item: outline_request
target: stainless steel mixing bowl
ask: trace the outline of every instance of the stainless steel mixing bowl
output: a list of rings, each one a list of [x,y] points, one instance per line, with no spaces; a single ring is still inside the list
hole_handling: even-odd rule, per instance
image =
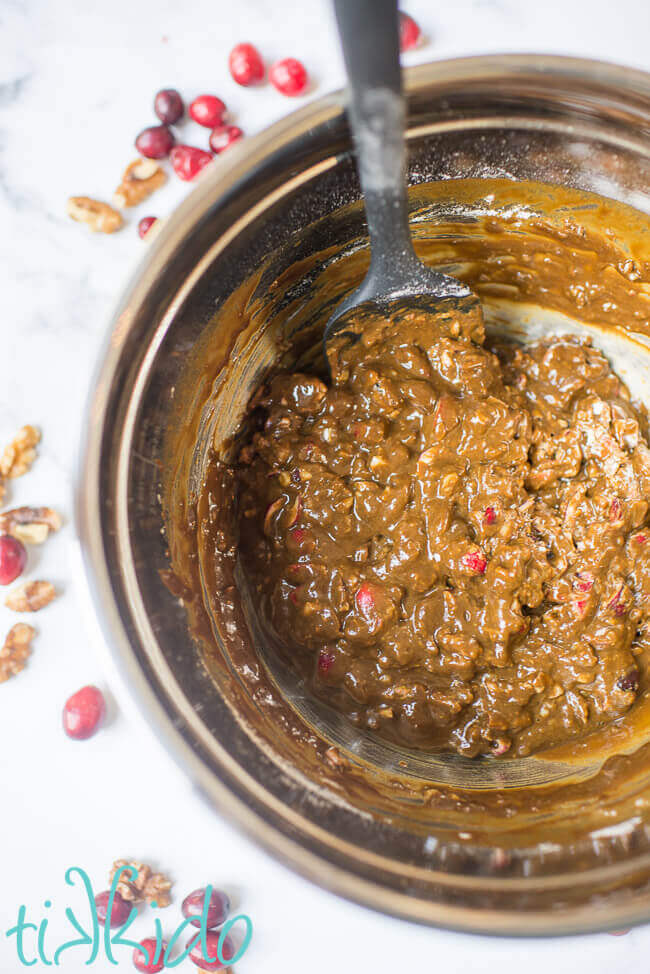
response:
[[[359,195],[340,92],[317,101],[229,151],[167,222],[117,309],[89,407],[78,507],[80,531],[89,581],[105,635],[124,680],[163,741],[206,798],[282,860],[324,886],[377,909],[423,922],[485,933],[554,934],[625,926],[650,917],[650,831],[646,826],[649,784],[645,770],[624,794],[633,812],[616,818],[609,771],[596,775],[598,784],[549,816],[542,843],[527,828],[528,817],[486,811],[482,828],[466,830],[462,802],[439,804],[440,794],[504,796],[525,784],[542,789],[568,772],[565,765],[432,759],[382,746],[322,712],[279,669],[258,698],[231,663],[229,639],[240,638],[241,617],[232,616],[230,634],[215,637],[219,659],[208,665],[167,574],[169,563],[160,499],[170,462],[169,435],[179,424],[179,399],[190,414],[210,395],[217,407],[198,430],[198,440],[225,439],[234,428],[259,369],[278,352],[251,319],[247,355],[235,343],[226,350],[237,364],[228,381],[188,390],[188,362],[234,341],[219,320],[219,310],[246,282],[263,303],[278,277],[290,275],[292,295],[310,295],[314,276],[306,272],[312,253],[354,249],[364,237]],[[650,214],[650,75],[601,63],[536,56],[503,56],[439,62],[408,71],[410,170],[414,208],[421,183],[456,177],[530,179],[598,192]],[[637,394],[645,398],[650,368],[645,344],[602,333],[607,350]],[[377,787],[375,803],[335,766],[319,766],[315,758],[334,743]],[[420,789],[421,803],[401,797],[407,782]],[[201,476],[201,450],[187,470],[190,480]],[[274,314],[282,316],[284,294],[275,290]],[[273,734],[265,708],[278,713]],[[295,751],[297,726],[306,737]],[[592,815],[602,805],[604,820]]]

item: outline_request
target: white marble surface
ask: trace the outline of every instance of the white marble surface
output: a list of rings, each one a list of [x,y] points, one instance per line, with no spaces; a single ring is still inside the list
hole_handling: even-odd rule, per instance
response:
[[[67,742],[59,728],[60,707],[69,693],[85,683],[111,684],[83,626],[75,591],[74,528],[71,522],[75,469],[88,386],[111,308],[143,249],[133,223],[116,237],[94,237],[65,217],[65,200],[69,194],[109,195],[132,152],[132,136],[152,119],[150,100],[158,86],[176,85],[187,98],[208,90],[224,97],[247,133],[260,129],[297,105],[267,87],[251,92],[237,88],[227,75],[226,60],[231,44],[247,38],[257,43],[269,60],[288,55],[301,56],[314,76],[313,97],[341,84],[341,68],[326,0],[241,0],[237,2],[146,0],[0,0],[0,442],[27,420],[43,426],[42,455],[30,476],[15,484],[12,501],[56,504],[69,519],[62,533],[33,558],[30,569],[58,583],[64,596],[37,619],[39,632],[30,666],[18,679],[1,687],[0,728],[0,969],[6,974],[23,970],[5,933],[23,902],[41,918],[45,898],[53,900],[50,947],[60,943],[64,907],[79,902],[62,881],[65,868],[81,864],[99,885],[114,855],[151,857],[173,874],[179,893],[209,880],[229,888],[256,925],[252,947],[237,970],[275,974],[418,971],[481,972],[493,969],[568,972],[588,963],[594,974],[618,969],[646,971],[650,926],[617,939],[604,935],[556,941],[490,940],[430,930],[387,919],[338,900],[289,873],[203,808],[142,723],[113,698],[109,725],[87,745]],[[452,5],[413,0],[407,5],[431,38],[427,46],[405,58],[409,62],[460,54],[518,50],[575,53],[649,68],[650,8],[646,0],[456,0]],[[173,181],[140,211],[165,215],[187,190]],[[85,955],[71,955],[61,966],[80,972]],[[15,620],[0,606],[0,630]],[[152,928],[144,918],[136,930],[145,936]],[[121,954],[120,969],[132,969],[128,954]],[[99,960],[92,970],[115,969]],[[188,138],[202,134],[188,126]]]

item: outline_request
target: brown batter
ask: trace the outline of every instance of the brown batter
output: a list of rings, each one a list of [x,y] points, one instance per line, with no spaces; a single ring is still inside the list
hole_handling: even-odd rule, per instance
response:
[[[465,334],[459,321],[411,311],[396,319],[366,321],[361,341],[338,349],[331,385],[305,374],[277,375],[252,400],[256,432],[240,452],[238,471],[241,556],[263,620],[320,695],[358,724],[411,745],[475,754],[525,755],[614,721],[630,710],[650,671],[650,457],[647,419],[597,348],[572,338],[554,337],[533,346],[486,345],[483,333]]]

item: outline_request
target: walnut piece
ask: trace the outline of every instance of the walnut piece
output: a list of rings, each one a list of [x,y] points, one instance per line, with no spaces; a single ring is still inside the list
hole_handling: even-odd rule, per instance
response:
[[[154,160],[138,158],[129,164],[123,175],[122,180],[113,197],[113,204],[119,208],[136,206],[166,182],[166,175],[164,171]]]
[[[88,197],[79,196],[69,198],[67,206],[68,215],[74,220],[86,223],[94,232],[112,233],[120,229],[123,221],[120,213],[108,204]]]
[[[44,542],[50,533],[58,531],[62,523],[60,515],[49,507],[19,507],[0,513],[0,534],[10,534],[22,542],[28,544],[40,544]]]
[[[16,435],[4,450],[0,459],[0,477],[6,479],[17,478],[28,472],[36,457],[36,447],[41,438],[40,432],[35,426],[25,425]]]
[[[56,590],[50,582],[44,581],[28,581],[14,588],[7,596],[5,600],[5,606],[15,612],[36,612],[48,605],[56,596]]]
[[[131,869],[123,872],[116,888],[120,894],[125,900],[136,903],[146,900],[150,903],[155,901],[159,909],[168,906],[171,901],[169,893],[172,883],[162,874],[153,872],[149,865],[131,860],[116,860],[113,865],[109,878],[109,887],[112,883],[115,873],[122,867],[127,866]],[[137,871],[137,877],[133,879],[134,871]]]
[[[35,633],[34,627],[23,623],[17,623],[10,630],[5,639],[4,645],[0,651],[0,683],[4,682],[24,669],[28,657],[30,653],[30,645]]]

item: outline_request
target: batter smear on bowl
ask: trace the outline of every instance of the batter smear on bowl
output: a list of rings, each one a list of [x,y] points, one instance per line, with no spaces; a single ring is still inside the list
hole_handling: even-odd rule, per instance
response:
[[[572,337],[552,337],[533,345],[487,344],[482,330],[447,317],[413,310],[392,318],[374,317],[357,342],[341,341],[333,356],[331,385],[305,374],[275,375],[253,398],[249,420],[252,430],[237,462],[241,559],[259,616],[318,694],[359,725],[409,745],[471,755],[521,756],[589,732],[624,716],[644,690],[650,669],[650,457],[647,416],[595,346]]]

